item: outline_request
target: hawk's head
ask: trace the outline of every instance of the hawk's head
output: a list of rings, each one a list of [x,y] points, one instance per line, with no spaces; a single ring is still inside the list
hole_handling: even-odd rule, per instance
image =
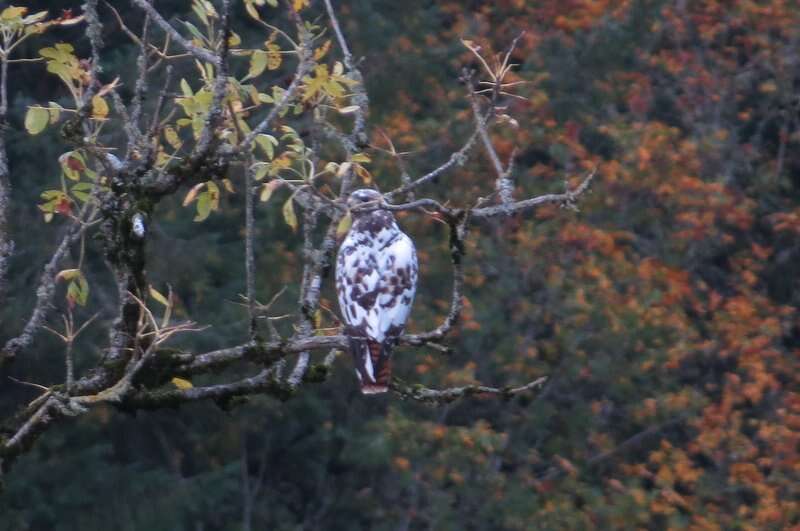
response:
[[[373,211],[378,208],[383,204],[383,196],[378,191],[371,189],[360,189],[352,192],[349,197],[347,203],[348,208],[350,209],[354,216],[360,213],[365,213]]]

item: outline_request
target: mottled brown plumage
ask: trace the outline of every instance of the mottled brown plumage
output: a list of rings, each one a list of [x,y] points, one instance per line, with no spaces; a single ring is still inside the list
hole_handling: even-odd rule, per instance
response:
[[[391,376],[391,349],[399,335],[403,332],[415,294],[418,274],[417,258],[413,242],[399,229],[390,211],[380,208],[382,197],[377,191],[362,189],[352,193],[348,201],[353,217],[353,224],[338,253],[336,272],[337,293],[345,327],[345,333],[350,339],[350,348],[363,392],[367,394],[386,392]]]

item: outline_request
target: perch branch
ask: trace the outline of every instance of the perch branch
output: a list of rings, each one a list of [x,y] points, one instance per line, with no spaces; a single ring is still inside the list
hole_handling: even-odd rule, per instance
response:
[[[479,395],[498,395],[504,398],[510,398],[514,396],[543,386],[547,379],[546,377],[541,377],[522,386],[518,387],[495,388],[477,384],[440,390],[431,389],[420,385],[408,385],[396,378],[393,379],[389,388],[400,397],[406,399],[435,404],[446,404],[464,397]]]

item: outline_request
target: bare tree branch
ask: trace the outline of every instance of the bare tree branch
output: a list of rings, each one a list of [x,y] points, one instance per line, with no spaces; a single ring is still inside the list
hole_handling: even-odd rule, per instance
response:
[[[8,221],[11,207],[10,200],[11,187],[9,166],[6,149],[5,136],[8,125],[7,115],[8,109],[8,96],[7,92],[8,74],[8,57],[3,53],[0,57],[0,300],[5,300],[9,262],[14,250],[14,243],[11,235]],[[4,43],[6,49],[8,43]]]
[[[87,202],[79,218],[68,227],[66,233],[48,262],[45,266],[36,291],[36,301],[32,312],[20,335],[7,341],[0,353],[0,367],[5,362],[12,359],[22,350],[30,346],[36,333],[39,331],[51,309],[52,301],[56,287],[56,277],[60,263],[72,244],[78,241],[93,222],[95,218],[91,218],[84,222],[79,221],[80,217],[85,215],[85,211],[90,210],[90,202]]]
[[[473,147],[478,136],[477,128],[458,151],[452,153],[446,162],[428,173],[385,194],[386,198],[390,200],[396,196],[405,194],[434,179],[448,170],[454,167],[463,165],[467,159],[467,155]]]
[[[166,33],[183,48],[197,58],[215,65],[219,67],[220,57],[207,50],[196,46],[186,39],[168,22],[159,13],[147,0],[132,0],[132,2],[140,8]]]
[[[490,395],[497,395],[507,398],[541,387],[546,381],[547,377],[542,377],[519,387],[496,388],[480,385],[471,385],[440,390],[435,390],[419,385],[408,385],[394,378],[389,388],[401,398],[436,404],[446,404],[465,397],[485,394]]]

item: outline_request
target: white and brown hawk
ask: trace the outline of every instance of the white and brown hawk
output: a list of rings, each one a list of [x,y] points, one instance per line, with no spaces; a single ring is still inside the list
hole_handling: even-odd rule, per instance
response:
[[[379,192],[367,188],[353,191],[348,200],[353,223],[338,252],[336,271],[336,284],[340,308],[346,324],[345,333],[349,338],[351,351],[363,394],[386,393],[391,375],[391,350],[404,328],[415,296],[418,274],[417,256],[412,240],[400,230],[391,212],[382,208],[383,198]]]

